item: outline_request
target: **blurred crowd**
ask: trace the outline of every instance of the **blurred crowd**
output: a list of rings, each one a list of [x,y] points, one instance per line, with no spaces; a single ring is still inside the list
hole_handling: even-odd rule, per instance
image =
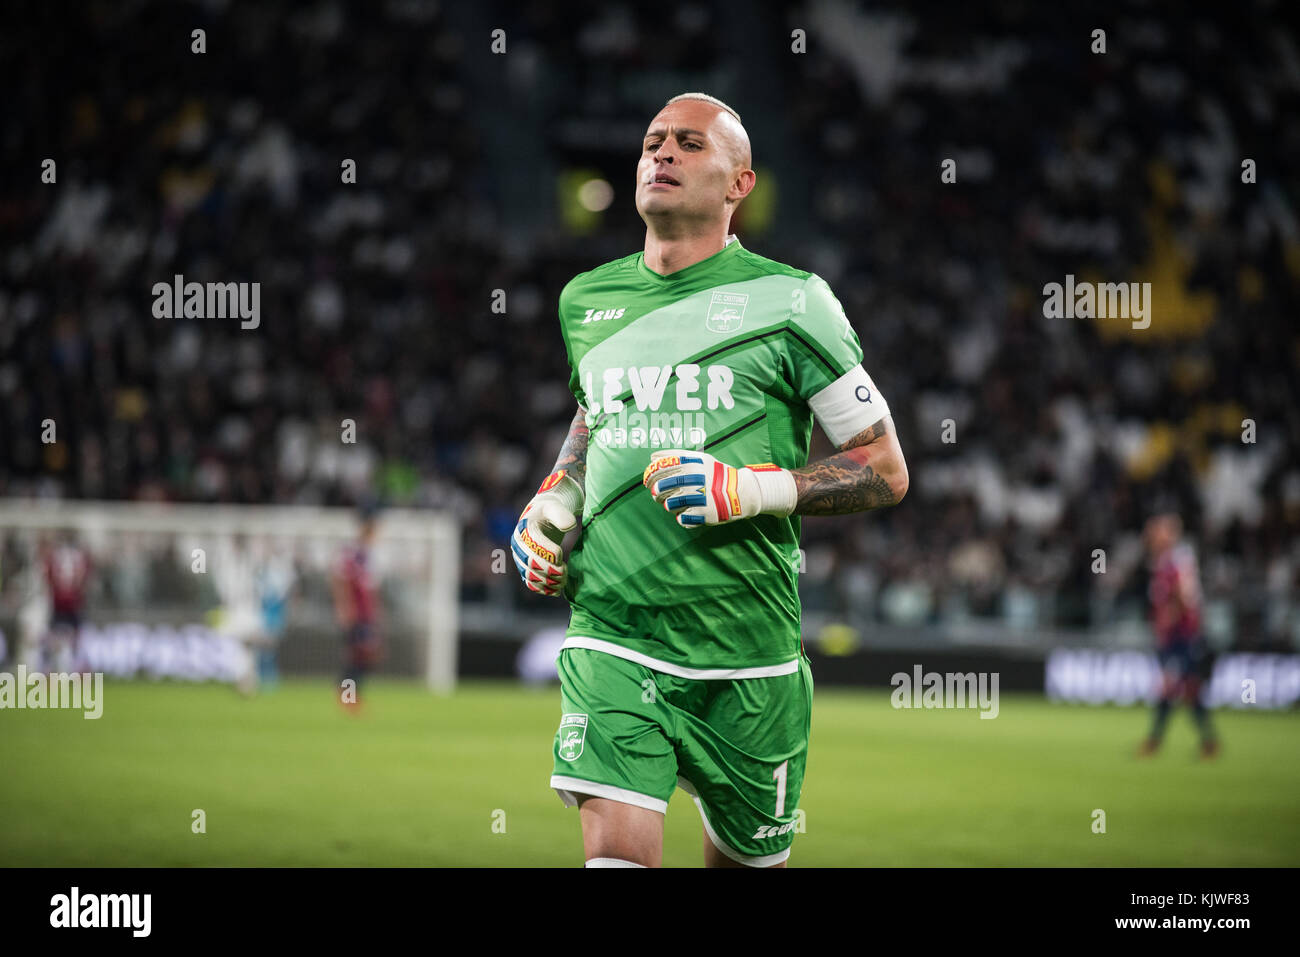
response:
[[[553,462],[574,410],[554,303],[569,277],[642,246],[629,185],[642,127],[670,94],[702,88],[731,102],[747,121],[768,205],[750,199],[733,225],[750,250],[821,274],[838,294],[863,343],[867,368],[889,401],[911,471],[911,492],[900,508],[834,521],[804,520],[804,606],[861,627],[997,620],[1019,630],[1107,626],[1142,613],[1141,526],[1154,510],[1177,509],[1200,556],[1212,640],[1239,648],[1300,647],[1300,339],[1289,317],[1299,284],[1300,46],[1272,24],[1282,5],[1249,4],[1212,19],[1161,16],[1145,3],[1116,3],[1104,18],[1074,18],[1055,5],[954,5],[941,15],[828,1],[787,9],[741,3],[509,7],[327,1],[307,4],[89,2],[75,18],[38,6],[0,33],[8,73],[0,202],[0,496],[349,505],[375,494],[387,504],[452,509],[465,521],[463,595],[533,610],[553,608],[496,572],[515,517]],[[155,318],[151,288],[178,275],[196,282],[260,282],[261,321]],[[1152,323],[1045,317],[1043,286],[1079,280],[1152,283]],[[585,227],[556,213],[568,172],[590,168],[609,173],[616,205]],[[57,182],[41,182],[43,159],[56,160]],[[493,28],[505,29],[505,53],[491,52]],[[832,451],[818,432],[813,457]]]

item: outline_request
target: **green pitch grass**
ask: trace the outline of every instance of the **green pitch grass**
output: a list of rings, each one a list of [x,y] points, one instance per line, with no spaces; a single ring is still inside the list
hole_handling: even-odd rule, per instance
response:
[[[452,698],[436,698],[410,683],[375,683],[363,715],[343,714],[326,683],[294,682],[247,701],[222,685],[107,683],[104,714],[98,721],[67,711],[0,711],[0,865],[140,866],[243,865],[580,866],[582,859],[578,811],[563,808],[549,786],[551,740],[559,718],[558,690],[482,683],[464,685]],[[807,832],[797,835],[790,865],[1300,866],[1300,713],[1217,712],[1224,751],[1215,762],[1198,761],[1189,717],[1175,714],[1164,752],[1150,760],[1132,756],[1150,720],[1146,709],[1054,706],[1035,696],[1003,695],[998,718],[981,720],[975,711],[893,710],[886,691],[817,691],[809,766],[802,800]],[[694,804],[678,790],[666,818],[665,865],[700,865],[701,828]],[[206,834],[191,830],[196,808],[206,815]],[[1105,834],[1093,833],[1095,809],[1105,811]]]

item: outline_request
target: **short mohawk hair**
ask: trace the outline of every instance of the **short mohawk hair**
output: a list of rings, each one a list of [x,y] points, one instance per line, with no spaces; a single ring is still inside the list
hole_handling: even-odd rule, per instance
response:
[[[739,122],[743,123],[738,113],[726,103],[710,95],[700,92],[688,92],[671,97],[666,103],[665,106],[684,99],[691,99],[704,101],[721,108],[730,114]]]

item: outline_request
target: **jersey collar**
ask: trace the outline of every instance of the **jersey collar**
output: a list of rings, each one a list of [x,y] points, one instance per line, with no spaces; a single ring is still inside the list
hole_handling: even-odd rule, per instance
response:
[[[681,280],[695,278],[731,260],[743,248],[739,239],[735,234],[729,234],[722,250],[694,264],[666,275],[661,275],[652,270],[645,264],[643,251],[637,255],[636,266],[639,274],[650,282],[657,284],[677,283]]]

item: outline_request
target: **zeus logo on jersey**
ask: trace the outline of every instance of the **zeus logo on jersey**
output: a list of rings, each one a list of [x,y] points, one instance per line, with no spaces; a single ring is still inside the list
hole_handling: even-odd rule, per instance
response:
[[[619,319],[624,315],[626,307],[622,308],[603,310],[587,309],[582,324],[599,321]]]
[[[605,368],[601,373],[601,402],[594,401],[595,390],[592,370],[585,371],[585,393],[590,402],[588,408],[594,415],[603,411],[613,414],[624,410],[624,401],[618,397],[627,390],[624,381],[626,376],[637,410],[656,411],[660,409],[669,380],[675,376],[677,380],[675,389],[676,409],[681,412],[695,411],[705,407],[710,410],[721,408],[731,410],[735,404],[731,392],[735,379],[733,371],[726,365],[709,365],[703,369],[708,383],[703,385],[705,395],[703,401],[698,394],[702,386],[700,379],[702,367],[692,363],[680,363],[674,367],[670,365],[625,368],[621,367]]]

